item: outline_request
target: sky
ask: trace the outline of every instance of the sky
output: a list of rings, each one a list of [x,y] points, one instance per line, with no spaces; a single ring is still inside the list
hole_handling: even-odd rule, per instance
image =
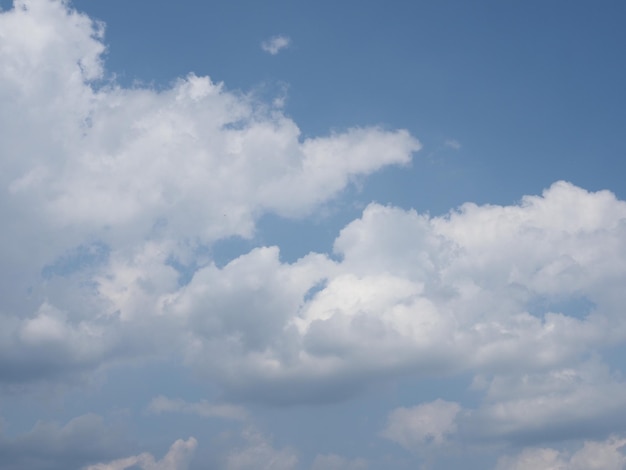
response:
[[[460,467],[471,470],[626,470],[626,184],[626,61],[626,3],[619,1],[355,1],[122,1],[0,0],[0,468],[8,470],[442,470]]]

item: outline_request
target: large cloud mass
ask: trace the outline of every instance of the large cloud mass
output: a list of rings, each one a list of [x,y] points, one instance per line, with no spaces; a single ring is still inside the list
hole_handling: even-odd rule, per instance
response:
[[[510,206],[466,204],[442,217],[372,203],[337,235],[333,254],[311,253],[292,263],[281,262],[279,247],[258,247],[220,267],[207,254],[216,241],[233,236],[252,237],[259,217],[268,212],[285,217],[304,217],[339,194],[354,178],[393,164],[407,164],[420,145],[407,131],[360,127],[323,137],[303,139],[296,124],[282,110],[193,74],[160,91],[145,87],[124,88],[108,78],[103,65],[103,27],[57,0],[18,0],[12,10],[0,13],[0,213],[5,223],[0,234],[0,264],[5,282],[0,284],[0,381],[5,385],[64,379],[109,364],[149,355],[168,355],[217,385],[228,399],[284,404],[330,401],[348,397],[375,382],[408,375],[420,378],[470,374],[482,400],[474,409],[444,400],[391,411],[386,436],[406,447],[458,438],[519,441],[596,437],[625,426],[626,384],[604,361],[604,353],[626,341],[624,314],[626,275],[626,204],[607,191],[590,192],[566,182],[557,182],[538,196],[527,196]],[[161,397],[152,407],[159,410],[223,416],[239,408],[220,409]],[[274,452],[266,442],[252,437],[250,450],[231,455],[230,468],[247,468]],[[561,455],[545,449],[517,457],[509,468],[524,468],[524,461],[564,461]],[[162,468],[147,454],[97,468],[127,465]],[[296,466],[295,454],[284,450],[281,469]],[[178,442],[175,447],[191,452],[196,441]],[[567,463],[574,469],[582,456],[577,454]]]
[[[556,183],[540,197],[525,197],[519,205],[507,207],[467,205],[447,216],[433,218],[410,211],[373,204],[366,208],[361,218],[344,227],[334,245],[339,262],[314,253],[292,264],[280,263],[276,248],[259,248],[219,269],[212,265],[198,270],[189,284],[162,301],[164,310],[185,318],[194,333],[189,355],[234,388],[246,389],[250,381],[272,384],[314,381],[332,387],[372,380],[394,371],[436,376],[465,370],[476,371],[486,377],[506,373],[541,374],[572,365],[601,346],[623,342],[625,332],[620,299],[615,290],[625,279],[626,204],[607,192],[589,193],[568,183]],[[215,347],[229,358],[224,370],[208,361]],[[589,305],[583,312],[578,304]]]
[[[0,210],[5,221],[0,252],[4,274],[12,280],[0,286],[1,338],[3,380],[32,380],[44,373],[52,375],[93,367],[108,357],[126,353],[125,334],[144,319],[156,314],[154,302],[160,295],[177,290],[179,273],[172,267],[196,264],[194,253],[218,239],[236,235],[253,236],[256,218],[269,211],[286,216],[302,216],[339,193],[355,176],[368,174],[388,164],[406,164],[420,144],[405,131],[385,131],[377,128],[353,129],[326,137],[301,139],[297,125],[280,110],[257,101],[254,97],[228,91],[208,78],[191,75],[160,91],[144,87],[124,88],[107,80],[102,63],[103,27],[59,1],[25,0],[0,16],[0,92],[3,105],[0,114],[0,182],[3,193]],[[136,324],[122,327],[119,321],[136,320]]]

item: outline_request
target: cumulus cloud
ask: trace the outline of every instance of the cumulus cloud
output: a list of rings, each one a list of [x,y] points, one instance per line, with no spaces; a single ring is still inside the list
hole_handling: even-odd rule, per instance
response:
[[[216,417],[220,418],[238,420],[244,420],[247,415],[245,409],[239,406],[224,404],[211,404],[205,400],[195,403],[188,403],[181,399],[172,399],[162,396],[158,396],[153,399],[148,407],[148,411],[155,414],[159,414],[169,412],[176,412],[196,415],[201,417],[210,418]]]
[[[124,439],[124,434],[120,429],[108,425],[101,416],[91,413],[74,418],[62,426],[55,422],[43,421],[38,421],[29,432],[13,437],[6,436],[0,434],[0,452],[2,468],[8,470],[65,470],[69,468],[80,468],[91,462],[116,456],[128,450],[128,444]]]
[[[254,429],[250,427],[245,430],[242,435],[245,445],[232,451],[227,457],[225,467],[228,470],[250,470],[262,468],[266,468],[274,470],[293,470],[297,468],[298,460],[297,456],[293,450],[288,448],[282,449],[275,449],[270,440]]]
[[[2,382],[29,381],[80,372],[94,368],[110,359],[153,352],[155,343],[177,344],[174,338],[161,343],[162,336],[181,329],[175,318],[155,318],[162,296],[178,291],[181,271],[196,269],[197,255],[219,239],[235,236],[252,237],[257,219],[269,211],[287,217],[303,217],[341,192],[355,176],[369,174],[388,164],[407,164],[420,144],[404,130],[386,131],[379,128],[356,128],[327,136],[302,138],[298,126],[279,109],[245,94],[229,91],[208,77],[186,76],[162,91],[143,87],[124,88],[108,78],[102,58],[105,49],[102,26],[70,8],[67,2],[48,0],[20,0],[12,10],[0,12],[0,94],[3,104],[0,114],[0,186],[3,192],[0,214],[8,222],[0,235],[0,257],[6,282],[0,286],[0,341]],[[151,335],[140,333],[150,327]]]
[[[562,181],[547,189],[542,196],[525,197],[520,204],[505,207],[467,205],[441,218],[374,204],[367,207],[360,218],[343,228],[333,247],[339,261],[314,253],[293,263],[280,263],[277,248],[258,248],[220,269],[211,266],[198,270],[190,283],[165,300],[165,307],[187,319],[194,338],[188,348],[190,361],[234,391],[248,389],[253,382],[258,400],[267,388],[275,401],[297,393],[296,400],[320,399],[320,388],[334,389],[337,393],[392,373],[410,370],[423,376],[449,374],[463,370],[491,376],[507,372],[511,374],[540,374],[570,366],[602,345],[621,343],[626,338],[617,287],[626,277],[625,255],[626,204],[607,192],[590,193]],[[585,299],[591,307],[585,312],[570,310],[567,300]],[[207,360],[219,352],[223,355],[220,365]]]
[[[626,382],[611,372],[607,366],[595,358],[572,367],[556,368],[546,372],[514,375],[510,374],[498,374],[486,384],[485,399],[480,408],[471,411],[465,415],[464,423],[467,427],[466,432],[477,438],[504,438],[521,443],[533,443],[562,438],[574,439],[606,434],[614,430],[623,430],[626,417]]]
[[[500,458],[495,470],[533,470],[537,469],[554,470],[623,470],[626,466],[626,439],[613,436],[604,441],[588,441],[584,443],[583,447],[573,453],[558,450],[550,448],[531,448],[525,449],[517,456]]]
[[[164,355],[192,368],[223,392],[224,399],[279,403],[307,403],[343,399],[379,381],[408,374],[420,378],[472,373],[484,400],[476,409],[459,411],[458,405],[440,401],[392,412],[386,434],[403,445],[428,441],[439,443],[482,422],[486,439],[521,439],[536,431],[536,422],[545,423],[555,440],[571,437],[570,425],[587,434],[608,430],[598,425],[623,408],[624,383],[602,364],[601,348],[626,342],[623,308],[626,279],[626,204],[607,191],[590,192],[566,182],[557,182],[543,192],[507,206],[466,204],[439,218],[373,202],[337,235],[332,254],[311,253],[292,263],[281,262],[279,247],[258,247],[219,268],[208,254],[216,241],[235,236],[252,237],[263,213],[302,218],[340,194],[354,179],[390,165],[408,164],[421,144],[406,131],[361,127],[317,137],[302,138],[298,125],[277,107],[192,74],[159,91],[146,87],[124,88],[107,77],[103,61],[103,27],[57,0],[19,0],[15,8],[0,14],[0,100],[0,214],[5,222],[0,235],[0,264],[5,281],[0,286],[0,383],[11,384],[57,379],[138,357]],[[246,468],[264,459],[292,469],[297,460],[292,450],[277,450],[255,433],[229,461],[232,468]],[[234,409],[157,397],[151,410],[235,417]],[[147,456],[130,465],[153,465]]]
[[[389,415],[387,425],[380,435],[397,443],[409,450],[416,450],[426,445],[441,445],[445,443],[448,436],[456,432],[456,416],[462,408],[459,404],[438,399],[434,402],[422,404],[412,408],[399,408],[392,411]]]
[[[143,453],[139,455],[115,460],[107,463],[102,463],[85,467],[84,470],[126,470],[131,468],[145,470],[187,470],[194,453],[197,443],[195,438],[191,437],[185,441],[181,439],[174,442],[165,456],[160,461],[155,461],[154,457],[148,453]]]
[[[281,35],[277,35],[272,37],[269,39],[262,42],[261,45],[262,50],[272,55],[276,55],[282,50],[290,46],[291,40],[288,36]]]

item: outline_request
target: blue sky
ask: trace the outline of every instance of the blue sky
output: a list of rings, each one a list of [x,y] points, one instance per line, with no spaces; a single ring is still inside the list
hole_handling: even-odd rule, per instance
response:
[[[107,1],[0,0],[0,213],[4,221],[0,248],[0,467],[13,470],[388,469],[626,469],[626,412],[624,286],[626,279],[626,193],[625,186],[626,64],[620,58],[626,43],[624,2],[292,2]]]

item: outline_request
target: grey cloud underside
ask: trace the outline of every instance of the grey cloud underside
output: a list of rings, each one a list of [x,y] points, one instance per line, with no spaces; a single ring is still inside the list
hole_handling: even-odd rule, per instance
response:
[[[89,464],[123,455],[129,452],[131,448],[128,441],[124,439],[122,430],[105,423],[100,416],[93,414],[87,414],[76,418],[61,426],[56,423],[40,421],[28,432],[13,438],[0,434],[0,460],[2,468],[8,470],[65,470],[71,468],[81,468]]]

